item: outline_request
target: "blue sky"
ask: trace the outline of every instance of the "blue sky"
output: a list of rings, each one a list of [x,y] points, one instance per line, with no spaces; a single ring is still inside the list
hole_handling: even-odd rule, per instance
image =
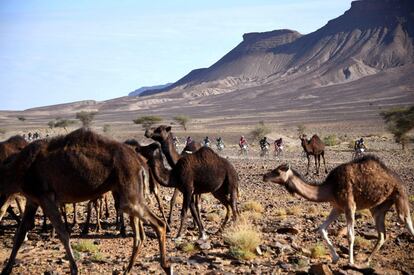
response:
[[[330,20],[344,13],[350,6],[351,0],[257,0],[253,1],[237,0],[211,0],[207,1],[173,0],[168,1],[154,0],[150,1],[116,0],[69,0],[0,0],[0,110],[21,110],[29,108],[89,99],[104,100],[123,96],[140,87],[162,84],[176,81],[193,69],[210,66],[242,41],[242,34],[249,32],[261,32],[284,28],[296,30],[302,33],[309,33],[321,27]]]

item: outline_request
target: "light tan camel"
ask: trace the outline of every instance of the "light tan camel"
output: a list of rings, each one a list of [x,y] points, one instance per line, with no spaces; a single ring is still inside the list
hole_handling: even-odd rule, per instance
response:
[[[408,198],[406,189],[398,176],[374,156],[365,156],[365,157],[340,165],[330,172],[325,181],[320,185],[310,184],[305,181],[299,173],[292,169],[287,165],[281,165],[274,170],[264,175],[263,180],[266,182],[272,182],[283,185],[291,194],[298,194],[308,200],[318,202],[329,202],[333,208],[327,219],[318,229],[323,238],[327,243],[331,253],[334,263],[340,259],[327,235],[327,228],[341,213],[345,213],[348,231],[349,247],[349,264],[354,265],[353,248],[355,235],[354,228],[356,210],[369,209],[375,221],[378,234],[378,239],[375,246],[367,260],[369,262],[373,256],[381,247],[385,240],[385,215],[394,203],[398,214],[401,221],[404,222],[410,233],[414,236],[414,231],[410,214]]]
[[[90,131],[80,128],[64,137],[60,137],[47,141],[36,141],[25,147],[9,165],[0,167],[0,194],[7,194],[22,193],[27,199],[26,208],[20,225],[15,236],[12,252],[1,274],[10,274],[18,251],[28,230],[33,228],[34,224],[35,213],[40,206],[53,224],[59,238],[65,247],[66,255],[69,261],[71,274],[77,274],[78,270],[73,255],[69,240],[69,235],[62,221],[58,206],[62,204],[92,200],[109,191],[116,192],[119,196],[120,209],[130,215],[131,225],[134,233],[132,255],[125,273],[129,273],[132,267],[145,239],[145,234],[141,220],[148,222],[156,231],[159,243],[161,267],[170,275],[173,271],[166,258],[166,226],[164,222],[151,212],[145,203],[143,191],[144,186],[148,181],[148,172],[143,167],[135,151],[127,145],[104,138]]]

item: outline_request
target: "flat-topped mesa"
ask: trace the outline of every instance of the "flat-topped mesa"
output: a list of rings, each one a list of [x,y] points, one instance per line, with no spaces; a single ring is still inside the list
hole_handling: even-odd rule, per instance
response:
[[[289,37],[298,37],[302,35],[298,32],[293,30],[287,29],[278,29],[280,30],[276,30],[265,32],[259,32],[245,33],[243,36],[243,41],[246,42],[254,42],[261,39],[266,39],[274,37],[278,37],[282,36]]]

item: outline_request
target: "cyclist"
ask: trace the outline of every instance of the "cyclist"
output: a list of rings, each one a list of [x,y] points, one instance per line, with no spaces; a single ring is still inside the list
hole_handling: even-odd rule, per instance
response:
[[[203,141],[204,142],[204,146],[206,147],[210,147],[210,143],[211,143],[209,138],[210,137],[206,136]]]

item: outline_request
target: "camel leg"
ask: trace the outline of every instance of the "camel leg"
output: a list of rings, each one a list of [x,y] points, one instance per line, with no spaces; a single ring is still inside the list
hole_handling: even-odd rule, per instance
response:
[[[55,203],[49,198],[46,196],[40,200],[40,204],[45,214],[47,215],[56,231],[58,237],[64,246],[66,251],[66,255],[69,261],[71,274],[74,275],[78,273],[77,265],[76,264],[70,244],[69,238],[69,234],[66,229],[63,223],[62,224],[61,216],[57,207]]]
[[[310,155],[308,154],[306,155],[308,162],[306,176],[309,174],[310,160]]]
[[[11,273],[18,251],[22,244],[28,231],[32,229],[34,226],[35,215],[38,208],[38,205],[28,201],[26,205],[22,220],[18,228],[14,237],[14,241],[12,251],[6,265],[3,269],[1,273],[3,275]]]
[[[139,219],[139,218],[132,216],[130,216],[130,223],[133,230],[133,247],[131,256],[129,264],[127,268],[124,273],[125,274],[129,274],[133,266],[139,251],[141,250],[145,238],[145,234],[143,234],[143,227],[142,223]]]
[[[158,239],[159,243],[160,255],[160,259],[161,265],[164,271],[168,274],[173,274],[172,268],[168,262],[166,256],[166,224],[154,214],[144,205],[135,204],[131,204],[124,210],[132,215],[150,224],[156,232]],[[134,262],[131,257],[130,266],[132,267]],[[139,233],[144,234],[143,228],[141,228]],[[139,254],[139,248],[136,253]],[[141,234],[141,239],[144,237]]]
[[[216,198],[225,206],[226,210],[226,215],[221,226],[220,227],[219,232],[221,232],[224,228],[228,221],[230,217],[231,204],[228,199],[225,193],[220,189],[214,193],[213,194],[215,198]]]
[[[3,194],[0,198],[0,221],[1,221],[10,205],[10,201],[11,197],[8,197],[4,195]],[[15,215],[17,216],[16,213]]]
[[[326,220],[323,224],[319,226],[318,231],[326,242],[330,251],[332,258],[333,263],[335,263],[339,260],[339,256],[335,250],[335,249],[331,240],[329,239],[327,229],[332,222],[336,220],[341,213],[341,211],[335,208],[333,208],[328,216]]]
[[[180,191],[176,188],[175,187],[173,195],[170,202],[170,210],[168,220],[168,224],[172,225],[171,224],[173,208],[175,204],[176,198],[179,192]]]
[[[391,207],[394,201],[390,200],[385,202],[378,206],[372,209],[370,209],[372,215],[375,221],[376,228],[378,233],[378,239],[376,244],[370,255],[367,260],[368,264],[370,262],[374,254],[381,248],[385,241],[386,236],[385,223],[385,216],[387,212]]]
[[[105,195],[104,193],[105,208],[105,218],[108,219],[109,217],[109,212],[108,201],[108,197],[107,192]]]
[[[99,232],[101,229],[101,225],[100,221],[101,217],[102,210],[101,212],[102,206],[102,201],[101,199],[97,199],[94,203],[95,213],[96,211],[96,219],[97,219],[95,232]]]
[[[194,194],[195,204],[195,205],[197,213],[199,219],[201,224],[202,224],[202,221],[200,213],[201,196],[201,195],[202,194],[196,194],[195,196]],[[195,225],[195,220],[193,221],[194,223]]]
[[[325,171],[325,173],[328,173],[326,166],[326,161],[325,160],[324,153],[323,151],[321,155],[323,160]]]
[[[19,196],[16,196],[15,199],[15,201],[19,210],[20,215],[22,216],[24,211],[23,204],[24,204],[24,200]]]
[[[85,221],[84,226],[82,230],[82,235],[87,235],[89,233],[89,229],[91,214],[91,210],[93,201],[89,201],[87,205],[87,216]]]
[[[353,252],[354,248],[355,232],[354,228],[355,224],[355,205],[354,205],[349,208],[345,210],[346,219],[348,232],[349,248],[349,264],[352,265],[354,264],[354,254]]]
[[[199,195],[193,195],[190,205],[190,209],[194,220],[197,224],[197,226],[199,230],[199,239],[205,240],[208,238],[201,221],[201,218],[197,210],[196,204],[198,203],[198,199],[195,198]]]
[[[61,213],[63,217],[66,229],[68,229],[68,222],[67,217],[66,206],[64,203],[60,208]]]
[[[73,203],[73,222],[72,226],[75,226],[77,223],[77,212],[76,203]]]
[[[179,239],[184,228],[185,231],[185,224],[187,216],[188,209],[190,208],[191,201],[192,197],[191,193],[183,193],[183,203],[181,213],[181,217],[180,225],[176,238]]]
[[[167,227],[167,232],[170,232],[171,230],[170,226],[165,215],[164,210],[162,205],[161,200],[157,191],[156,193],[154,190],[154,195],[156,199],[158,206],[159,209],[161,213],[163,219],[166,223]]]
[[[399,194],[396,198],[396,208],[398,215],[399,219],[403,222],[410,233],[414,238],[414,230],[410,213],[409,204],[408,198],[406,193],[402,193],[404,194]]]

